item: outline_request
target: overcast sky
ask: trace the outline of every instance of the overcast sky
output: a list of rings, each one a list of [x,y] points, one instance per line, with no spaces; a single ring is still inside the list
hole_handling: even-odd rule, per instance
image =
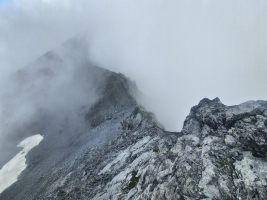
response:
[[[144,101],[147,108],[155,112],[160,121],[169,129],[173,130],[181,128],[184,119],[191,107],[204,97],[213,98],[217,96],[226,104],[235,104],[254,99],[267,99],[267,81],[266,77],[267,71],[267,1],[262,0],[145,0],[23,0],[0,0],[0,71],[1,85],[3,86],[8,73],[28,64],[47,51],[56,47],[66,40],[78,34],[84,33],[88,36],[89,58],[102,66],[125,74],[137,82],[138,87],[146,97]]]

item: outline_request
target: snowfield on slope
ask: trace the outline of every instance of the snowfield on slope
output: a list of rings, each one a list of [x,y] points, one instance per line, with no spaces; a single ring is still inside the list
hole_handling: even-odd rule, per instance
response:
[[[44,137],[39,134],[37,135],[31,136],[22,141],[18,144],[18,147],[24,148],[21,151],[0,169],[0,194],[18,180],[19,175],[25,170],[27,166],[26,163],[26,157],[29,152],[35,147],[39,145],[43,138]]]

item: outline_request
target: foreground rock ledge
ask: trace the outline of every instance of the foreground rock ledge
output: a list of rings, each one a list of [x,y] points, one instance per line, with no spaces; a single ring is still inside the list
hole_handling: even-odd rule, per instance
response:
[[[183,130],[179,133],[168,133],[155,126],[150,122],[144,123],[146,116],[139,120],[134,113],[126,121],[134,124],[134,128],[123,133],[114,144],[116,150],[121,149],[115,153],[109,153],[102,169],[96,175],[100,181],[107,178],[95,193],[93,199],[227,199],[267,199],[267,190],[266,186],[267,170],[266,156],[267,122],[267,103],[262,101],[249,102],[236,106],[224,106],[218,98],[213,100],[203,99],[197,106],[193,107],[184,124]],[[137,181],[134,187],[129,188],[133,176],[132,172],[136,172]],[[139,116],[145,116],[140,111]]]
[[[232,199],[267,199],[267,165],[266,161],[267,137],[267,103],[263,101],[252,101],[236,106],[224,106],[218,98],[213,100],[203,99],[197,106],[193,107],[184,124],[183,130],[178,133],[164,131],[154,120],[153,116],[137,106],[128,116],[122,118],[119,129],[120,134],[111,141],[100,147],[91,147],[79,155],[74,162],[69,163],[69,166],[63,166],[51,170],[51,175],[43,179],[36,188],[41,189],[37,195],[27,199],[131,199]],[[2,199],[12,191],[12,186],[10,191],[5,194]]]

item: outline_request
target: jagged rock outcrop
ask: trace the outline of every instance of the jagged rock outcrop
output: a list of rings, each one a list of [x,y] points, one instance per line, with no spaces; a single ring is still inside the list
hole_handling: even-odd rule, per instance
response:
[[[267,170],[265,150],[266,146],[266,127],[267,111],[266,102],[261,101],[244,103],[238,106],[232,106],[228,107],[222,104],[219,99],[210,100],[204,98],[198,105],[192,108],[190,113],[185,122],[183,130],[179,133],[169,133],[155,126],[150,123],[146,123],[146,129],[140,128],[124,132],[115,142],[116,149],[121,151],[109,153],[104,165],[94,176],[99,178],[110,177],[104,183],[99,185],[91,190],[89,199],[112,199],[234,199],[266,199],[267,191],[266,184]],[[128,140],[132,140],[123,148],[119,147]],[[132,121],[135,115],[131,115],[127,120]],[[141,137],[137,141],[134,139]]]
[[[204,99],[196,106],[192,108],[185,121],[181,132],[168,132],[159,125],[152,113],[148,112],[138,104],[132,94],[136,88],[125,76],[92,66],[88,63],[82,63],[82,80],[86,82],[86,77],[94,77],[90,81],[95,83],[98,97],[91,107],[84,106],[80,108],[77,116],[82,116],[77,127],[70,118],[63,119],[56,127],[54,116],[42,109],[35,122],[34,131],[38,130],[44,134],[44,141],[29,154],[27,158],[28,167],[20,177],[18,181],[0,195],[0,200],[92,200],[142,199],[161,200],[188,200],[203,199],[220,200],[267,199],[267,101],[252,101],[234,106],[227,106],[221,103],[218,98],[212,100]],[[49,70],[43,70],[45,76],[55,74]],[[53,55],[53,59],[58,63],[62,61]]]
[[[248,102],[237,106],[224,106],[218,98],[213,100],[203,99],[197,106],[193,107],[184,124],[183,130],[177,133],[164,131],[154,119],[153,115],[147,112],[136,104],[132,104],[131,109],[125,108],[118,113],[112,114],[91,130],[97,134],[113,134],[107,132],[118,132],[115,135],[101,145],[95,142],[93,146],[88,145],[91,141],[86,141],[75,156],[68,159],[55,168],[49,169],[49,174],[45,177],[39,177],[39,183],[30,189],[39,191],[33,195],[25,197],[25,193],[20,193],[20,199],[96,199],[224,199],[267,199],[267,166],[266,162],[267,112],[267,103],[263,101]],[[6,200],[5,196],[14,194],[13,189],[17,187],[13,186],[0,198]],[[32,166],[30,170],[37,170],[38,166]],[[24,180],[26,173],[16,185]]]

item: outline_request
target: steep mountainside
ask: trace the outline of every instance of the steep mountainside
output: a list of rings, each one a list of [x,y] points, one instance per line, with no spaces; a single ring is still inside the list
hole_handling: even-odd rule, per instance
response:
[[[235,106],[226,106],[217,98],[213,100],[203,99],[198,105],[193,107],[185,122],[181,132],[169,132],[164,130],[155,119],[152,113],[148,112],[137,103],[132,94],[136,91],[135,85],[128,80],[125,76],[96,67],[89,63],[83,62],[74,79],[83,82],[76,87],[85,87],[87,79],[94,88],[86,87],[84,91],[94,90],[97,95],[95,99],[74,107],[75,111],[64,112],[66,108],[55,111],[62,114],[56,116],[54,108],[50,110],[48,106],[39,109],[33,121],[23,128],[19,125],[19,132],[26,132],[29,136],[41,132],[44,138],[40,145],[31,151],[27,157],[27,168],[20,177],[18,181],[0,195],[0,200],[77,200],[138,199],[169,200],[222,199],[226,200],[243,199],[267,199],[267,101],[251,101]],[[44,67],[40,76],[50,76],[54,74],[54,69]],[[27,72],[20,72],[20,81],[25,82],[27,76]],[[60,59],[49,53],[50,60],[61,63]],[[76,84],[75,80],[70,85]]]

